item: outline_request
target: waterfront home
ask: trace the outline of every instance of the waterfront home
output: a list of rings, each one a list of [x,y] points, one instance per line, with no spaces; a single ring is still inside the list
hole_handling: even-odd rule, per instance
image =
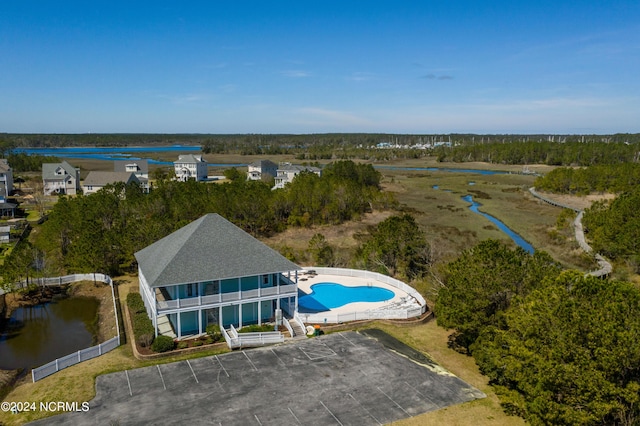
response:
[[[11,167],[6,159],[0,159],[0,197],[6,199],[10,195],[13,190],[13,176]]]
[[[295,177],[299,174],[304,171],[314,173],[321,177],[321,169],[316,167],[308,166],[294,165],[290,163],[281,163],[278,168],[273,189],[283,188],[287,183],[291,183]]]
[[[247,325],[274,321],[277,308],[293,316],[297,308],[297,275],[301,268],[217,214],[207,214],[134,254],[138,262],[139,290],[157,334],[163,334],[179,339],[187,336],[204,334],[208,324],[217,324],[221,327],[241,327]]]
[[[127,173],[134,173],[140,184],[145,190],[145,192],[149,192],[149,187],[148,160],[144,159],[138,159],[134,160],[130,160],[114,161],[114,172]]]
[[[186,154],[188,155],[179,155],[178,160],[174,162],[174,168],[177,181],[185,181],[190,180],[203,181],[207,180],[208,172],[208,163],[204,161],[201,155]]]
[[[133,172],[117,172],[95,171],[91,171],[86,177],[82,184],[83,192],[86,195],[91,194],[96,192],[108,185],[122,182],[126,184],[134,182],[140,184],[139,180]]]
[[[260,180],[264,179],[275,178],[277,174],[278,165],[273,162],[269,160],[260,160],[255,162],[248,165],[247,180]]]
[[[66,161],[61,162],[63,163],[44,163],[42,167],[43,189],[44,195],[60,194],[69,195],[76,195],[80,190],[80,169],[74,167]]]

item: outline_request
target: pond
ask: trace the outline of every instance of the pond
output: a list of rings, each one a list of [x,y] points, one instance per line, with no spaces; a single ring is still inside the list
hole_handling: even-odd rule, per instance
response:
[[[55,359],[88,347],[92,346],[96,337],[95,323],[99,305],[98,299],[87,297],[71,297],[38,305],[18,308],[13,311],[9,320],[0,334],[0,369],[12,370],[20,368],[29,369],[45,364]]]

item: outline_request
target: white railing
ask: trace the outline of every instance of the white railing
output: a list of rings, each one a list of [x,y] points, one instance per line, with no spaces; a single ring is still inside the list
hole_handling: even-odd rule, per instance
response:
[[[262,346],[270,344],[280,343],[284,342],[284,337],[281,332],[277,331],[271,332],[262,332],[238,333],[232,324],[228,332],[222,328],[224,337],[230,349],[248,347]]]
[[[114,307],[114,312],[116,324],[117,336],[114,337],[98,345],[78,351],[50,362],[42,366],[32,369],[32,380],[35,382],[56,372],[73,365],[94,358],[110,351],[120,346],[120,336],[116,302],[113,281],[109,276],[104,274],[93,273],[91,274],[77,274],[53,278],[45,278],[39,279],[43,282],[39,285],[48,285],[46,286],[66,284],[79,281],[99,281],[110,285]]]
[[[427,308],[426,302],[422,295],[416,290],[410,286],[394,278],[374,272],[361,270],[338,268],[316,267],[308,267],[307,270],[313,270],[319,274],[345,276],[362,278],[373,281],[378,281],[399,289],[406,293],[416,301],[414,302],[408,302],[385,306],[375,309],[365,311],[340,314],[328,312],[326,313],[305,313],[299,314],[297,311],[293,319],[299,319],[300,323],[304,318],[304,323],[338,323],[352,321],[374,319],[406,319],[420,316],[426,312]]]
[[[218,303],[242,300],[245,301],[253,298],[266,297],[278,295],[293,295],[297,293],[297,286],[294,284],[290,285],[284,285],[237,292],[222,293],[218,294],[201,296],[196,297],[172,300],[157,301],[156,304],[158,312],[169,310],[214,304]]]
[[[325,314],[321,313],[308,314],[306,313],[300,314],[304,317],[306,322],[319,324],[328,323],[335,324],[353,321],[371,320],[378,319],[406,319],[418,317],[424,313],[422,308],[417,307],[412,309],[382,310],[373,310],[340,314],[329,313]]]
[[[302,330],[306,332],[306,327],[304,322],[300,316],[298,311],[296,310],[293,317],[293,321],[297,322],[298,324],[302,329]]]
[[[283,323],[289,332],[291,337],[295,337],[294,334],[294,332],[288,320],[284,317],[282,318],[283,322]]]

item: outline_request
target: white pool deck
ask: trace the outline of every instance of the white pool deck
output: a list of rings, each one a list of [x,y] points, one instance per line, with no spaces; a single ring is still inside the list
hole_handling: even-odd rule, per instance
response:
[[[370,278],[356,277],[340,275],[322,274],[315,275],[301,275],[298,280],[298,289],[306,294],[311,294],[311,285],[323,283],[335,283],[350,287],[365,286],[370,286],[380,287],[391,291],[395,294],[392,299],[381,302],[359,302],[349,303],[342,306],[318,313],[308,313],[301,310],[300,315],[304,320],[306,315],[317,317],[324,314],[331,315],[342,315],[370,311],[381,311],[387,309],[406,309],[419,308],[420,304],[410,295],[404,291],[389,284]]]

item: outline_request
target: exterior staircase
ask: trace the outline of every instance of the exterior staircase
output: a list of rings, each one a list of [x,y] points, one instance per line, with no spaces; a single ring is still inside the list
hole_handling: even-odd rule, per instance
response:
[[[291,319],[289,322],[294,334],[293,338],[298,338],[305,337],[306,335],[306,331],[299,325],[297,321]]]

